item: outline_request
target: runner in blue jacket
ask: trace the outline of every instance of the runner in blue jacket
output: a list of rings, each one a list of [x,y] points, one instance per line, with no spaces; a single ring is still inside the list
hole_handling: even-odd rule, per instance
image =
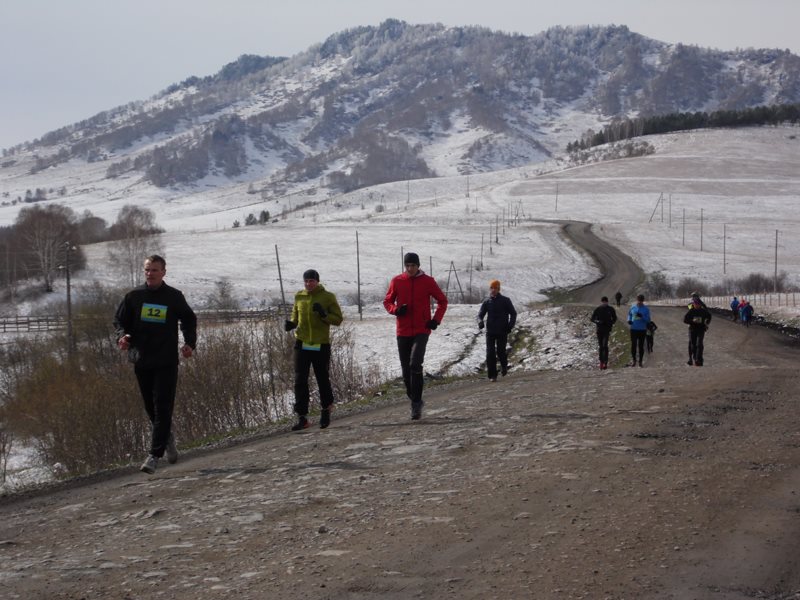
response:
[[[643,366],[642,362],[644,357],[647,328],[650,321],[650,310],[644,303],[645,297],[641,293],[637,297],[637,303],[631,307],[628,313],[627,321],[630,328],[631,348],[632,360],[629,366]],[[637,349],[638,351],[638,361],[637,358]]]

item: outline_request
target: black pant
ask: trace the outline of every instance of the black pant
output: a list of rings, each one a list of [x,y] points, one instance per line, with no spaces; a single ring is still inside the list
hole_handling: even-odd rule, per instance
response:
[[[397,341],[403,379],[408,397],[413,403],[418,405],[422,403],[423,381],[423,364],[427,343],[429,338],[429,334],[419,334],[415,336],[398,336]]]
[[[637,362],[637,348],[638,350],[638,362],[642,362],[644,355],[646,332],[645,330],[636,330],[630,329],[631,347],[631,353],[633,361]]]
[[[151,445],[150,454],[159,458],[163,456],[170,436],[172,417],[177,383],[178,369],[177,364],[173,366],[146,369],[135,367],[134,370],[144,402],[144,406],[152,425]]]
[[[489,379],[494,379],[498,376],[497,365],[497,359],[500,362],[502,373],[505,374],[508,368],[507,349],[507,334],[491,334],[486,332],[486,359],[488,375]]]
[[[320,396],[320,402],[323,409],[329,408],[334,402],[334,397],[329,375],[329,367],[331,355],[331,344],[322,344],[319,350],[304,350],[302,341],[296,340],[294,351],[294,358],[295,380],[294,384],[295,400],[294,410],[299,415],[303,416],[308,415],[310,394],[308,381],[311,367],[313,368]]]
[[[689,332],[689,343],[688,348],[689,354],[689,358],[699,365],[703,364],[704,337],[705,333],[705,327],[690,327]]]
[[[597,328],[597,335],[599,350],[599,362],[606,364],[608,363],[610,330],[608,329],[601,329]]]

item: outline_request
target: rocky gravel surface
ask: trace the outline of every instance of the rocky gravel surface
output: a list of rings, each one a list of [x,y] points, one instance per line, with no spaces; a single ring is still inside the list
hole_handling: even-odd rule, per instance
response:
[[[279,433],[213,452],[187,454],[174,466],[164,465],[153,477],[129,470],[109,478],[3,500],[0,506],[0,596],[10,599],[270,598],[369,599],[445,598],[690,599],[800,598],[800,414],[797,409],[799,349],[777,333],[715,320],[707,339],[707,367],[685,365],[686,337],[679,310],[655,307],[653,317],[659,324],[655,350],[641,369],[624,367],[624,353],[612,370],[561,370],[513,373],[494,384],[477,377],[428,389],[423,420],[412,423],[405,401],[337,418],[329,429]]]

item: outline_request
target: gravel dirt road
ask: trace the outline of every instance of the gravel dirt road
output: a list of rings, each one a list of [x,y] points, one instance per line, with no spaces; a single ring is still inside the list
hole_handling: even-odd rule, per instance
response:
[[[619,351],[612,369],[512,372],[495,384],[478,377],[427,389],[424,419],[412,423],[404,400],[353,415],[335,415],[331,428],[268,436],[214,452],[190,454],[150,477],[131,469],[106,479],[3,500],[0,504],[0,587],[3,599],[308,598],[353,600],[426,598],[641,599],[800,599],[800,414],[797,409],[799,347],[789,339],[757,327],[746,329],[716,316],[707,337],[706,367],[686,366],[686,334],[681,309],[653,307],[653,317],[659,324],[654,350],[641,369],[624,367],[628,351]]]

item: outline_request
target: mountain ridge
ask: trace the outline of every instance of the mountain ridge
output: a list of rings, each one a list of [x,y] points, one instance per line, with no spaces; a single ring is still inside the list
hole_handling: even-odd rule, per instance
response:
[[[4,153],[0,181],[7,199],[35,186],[36,173],[70,163],[103,166],[105,179],[126,178],[147,186],[175,192],[198,187],[246,185],[265,200],[312,187],[328,195],[392,181],[483,172],[540,162],[561,153],[566,143],[618,119],[680,111],[701,111],[800,101],[800,57],[783,50],[748,49],[729,52],[661,42],[633,33],[624,25],[551,28],[535,36],[499,32],[475,26],[412,25],[392,18],[378,25],[347,29],[290,58],[244,55],[207,78],[190,77],[146,101],[127,104],[47,134],[37,141]],[[2,175],[14,166],[15,185]]]

